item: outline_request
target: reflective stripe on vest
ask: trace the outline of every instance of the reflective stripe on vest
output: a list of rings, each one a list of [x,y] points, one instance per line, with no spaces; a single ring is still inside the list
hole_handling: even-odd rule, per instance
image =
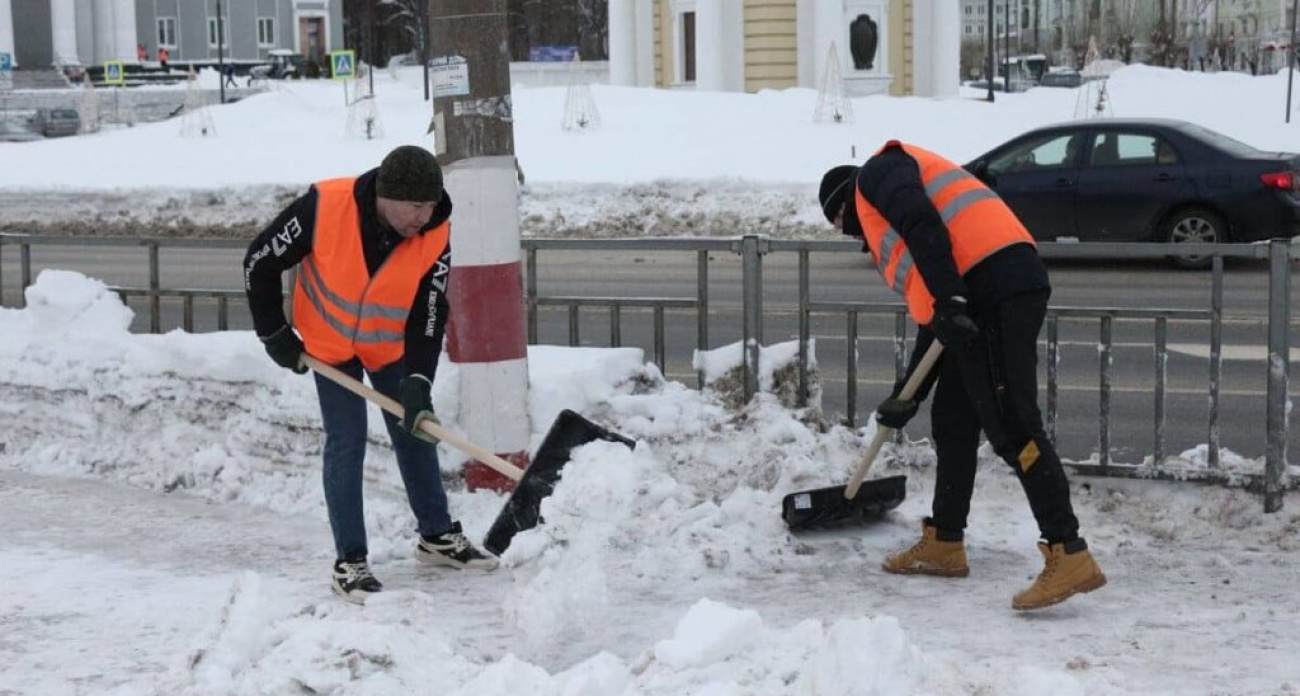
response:
[[[449,223],[399,243],[372,276],[367,268],[361,239],[360,218],[353,192],[356,179],[334,179],[316,183],[318,202],[312,252],[300,264],[294,295],[293,320],[310,354],[335,365],[358,357],[367,369],[375,370],[401,359],[405,348],[406,323],[421,279],[441,256],[449,240]]]
[[[959,166],[935,154],[911,145],[902,145],[903,149],[917,161],[927,196],[935,206],[948,230],[957,270],[963,275],[981,261],[997,251],[1017,243],[1033,243],[1032,237],[997,194]],[[886,285],[904,297],[911,315],[919,324],[928,324],[933,316],[933,298],[916,268],[904,239],[863,196],[855,189],[855,205],[864,236]]]

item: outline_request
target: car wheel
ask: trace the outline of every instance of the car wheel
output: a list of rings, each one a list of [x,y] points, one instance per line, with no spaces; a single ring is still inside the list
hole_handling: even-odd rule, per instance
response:
[[[1171,244],[1205,243],[1210,244],[1227,242],[1226,225],[1221,217],[1209,209],[1198,207],[1181,209],[1169,217],[1164,226],[1164,240]],[[1212,257],[1207,255],[1176,255],[1169,257],[1176,267],[1190,269],[1202,269],[1211,266]]]

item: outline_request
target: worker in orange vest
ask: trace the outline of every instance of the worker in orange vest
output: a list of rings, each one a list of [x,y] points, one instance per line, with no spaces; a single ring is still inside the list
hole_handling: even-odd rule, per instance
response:
[[[148,52],[143,43],[137,45],[137,62],[141,64],[147,61],[148,57]]]
[[[162,69],[167,70],[170,55],[168,49],[160,45],[157,51],[157,59]]]
[[[459,522],[452,521],[439,470],[436,440],[418,427],[424,419],[436,423],[431,394],[448,316],[449,245],[451,205],[436,158],[424,148],[407,145],[390,151],[379,167],[357,177],[319,181],[287,207],[251,243],[244,261],[245,286],[255,329],[270,357],[280,366],[304,374],[304,352],[359,380],[364,372],[376,390],[402,403],[404,418],[383,414],[417,526],[416,558],[423,563],[490,570],[498,564],[469,543]],[[382,587],[369,566],[362,493],[363,465],[367,440],[366,401],[319,373],[315,379],[326,438],[323,454],[325,498],[336,549],[331,589],[346,600],[359,604]],[[292,326],[284,314],[281,274],[296,266]]]
[[[946,349],[920,391],[911,399],[900,399],[902,380],[877,408],[877,422],[898,430],[911,419],[932,387],[935,393],[930,416],[938,463],[931,517],[923,519],[921,540],[906,550],[886,558],[882,568],[889,573],[963,577],[969,574],[963,540],[975,479],[980,432],[984,432],[996,453],[1016,471],[1040,530],[1044,569],[1032,585],[1014,596],[1011,606],[1018,610],[1037,609],[1101,587],[1106,580],[1079,533],[1066,474],[1052,442],[1046,436],[1037,402],[1037,341],[1052,288],[1030,234],[997,194],[953,162],[914,145],[891,140],[861,166],[844,165],[830,169],[821,180],[819,199],[825,218],[845,234],[863,240],[887,286],[902,295],[909,313],[919,326],[909,374],[934,339]]]

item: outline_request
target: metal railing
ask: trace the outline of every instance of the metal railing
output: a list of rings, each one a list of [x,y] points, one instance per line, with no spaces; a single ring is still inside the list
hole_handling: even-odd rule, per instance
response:
[[[1255,245],[1179,245],[1180,254],[1212,256],[1210,308],[1199,310],[1050,306],[1046,322],[1047,364],[1045,427],[1055,438],[1058,410],[1061,322],[1097,322],[1099,337],[1097,462],[1071,464],[1077,470],[1104,475],[1152,478],[1195,478],[1224,483],[1240,483],[1241,478],[1223,473],[1219,457],[1224,259],[1267,260],[1269,277],[1265,467],[1264,475],[1246,483],[1262,490],[1266,511],[1280,510],[1286,483],[1288,422],[1290,293],[1291,261],[1300,258],[1300,247],[1281,240]],[[621,346],[624,309],[653,314],[652,354],[662,372],[666,362],[666,312],[694,312],[698,351],[710,348],[710,253],[723,252],[741,257],[742,329],[745,399],[758,392],[758,360],[764,334],[763,257],[777,253],[797,254],[799,347],[798,372],[800,399],[809,394],[809,342],[814,315],[843,315],[848,346],[856,346],[860,316],[893,316],[894,378],[901,376],[906,367],[908,319],[901,303],[813,302],[811,253],[858,253],[861,243],[849,241],[776,240],[752,235],[732,238],[623,239],[619,240],[523,239],[529,343],[537,343],[540,310],[561,307],[568,310],[567,338],[570,345],[581,344],[580,311],[597,307],[609,313],[609,345]],[[540,294],[538,254],[568,251],[690,252],[696,255],[695,297],[603,297]],[[1208,471],[1192,475],[1164,470],[1169,321],[1203,322],[1210,328],[1207,421]],[[1113,331],[1116,322],[1150,322],[1154,331],[1153,447],[1150,466],[1117,465],[1111,460]],[[195,301],[215,301],[218,329],[227,329],[229,301],[243,298],[242,290],[163,288],[160,278],[160,250],[165,247],[242,249],[246,242],[235,240],[67,238],[0,234],[0,298],[4,289],[3,263],[5,248],[18,247],[22,288],[32,285],[32,247],[46,245],[93,247],[143,247],[147,249],[148,287],[113,287],[122,297],[141,297],[148,301],[150,332],[161,332],[160,299],[179,298],[182,303],[182,328],[193,330]],[[1097,258],[1136,259],[1164,258],[1170,253],[1167,244],[1113,245],[1042,243],[1039,252],[1047,259]],[[856,423],[857,361],[854,349],[846,352],[847,422]]]

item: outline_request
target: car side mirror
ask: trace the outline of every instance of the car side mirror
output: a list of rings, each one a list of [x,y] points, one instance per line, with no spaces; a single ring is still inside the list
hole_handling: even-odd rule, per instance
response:
[[[971,174],[985,183],[992,185],[993,179],[989,172],[989,164],[987,160],[980,159],[974,162],[969,166],[968,170]]]

